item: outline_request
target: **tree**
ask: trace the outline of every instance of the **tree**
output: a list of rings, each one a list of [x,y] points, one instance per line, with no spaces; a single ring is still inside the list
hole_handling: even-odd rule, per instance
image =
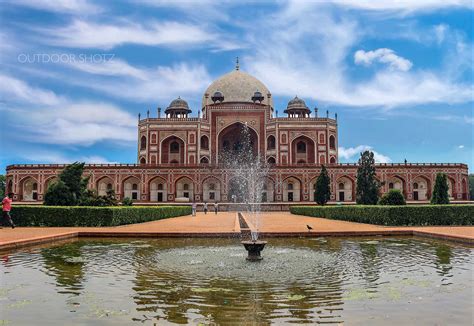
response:
[[[59,179],[62,180],[69,189],[75,199],[76,203],[78,203],[86,192],[89,179],[88,177],[82,177],[85,163],[76,162],[69,165],[63,170],[59,176]]]
[[[401,191],[397,189],[390,189],[388,193],[384,194],[377,204],[382,205],[406,205],[406,202],[404,197]]]
[[[315,190],[315,201],[320,205],[325,205],[329,200],[331,195],[330,186],[330,179],[326,169],[324,165],[323,165],[320,173],[316,181]]]
[[[55,206],[70,206],[75,204],[75,200],[70,190],[62,180],[58,180],[58,181],[51,184],[48,188],[45,194],[44,199],[44,205]]]
[[[44,203],[46,205],[69,206],[79,205],[84,200],[88,200],[91,194],[87,190],[88,177],[82,177],[85,163],[75,162],[65,167],[64,170],[60,173],[58,182],[52,184],[46,191]]]
[[[0,175],[0,199],[3,199],[5,197],[6,185],[6,179],[5,175]]]
[[[469,187],[470,197],[468,197],[472,200],[474,200],[474,174],[470,174],[469,177]]]
[[[368,205],[375,205],[378,201],[380,184],[376,178],[375,163],[374,156],[373,152],[369,151],[364,151],[361,156],[358,162],[359,166],[357,172],[357,185],[356,200],[357,204]]]
[[[448,190],[449,188],[446,174],[442,173],[438,173],[436,177],[435,184],[433,192],[431,199],[431,204],[449,204],[449,197]]]

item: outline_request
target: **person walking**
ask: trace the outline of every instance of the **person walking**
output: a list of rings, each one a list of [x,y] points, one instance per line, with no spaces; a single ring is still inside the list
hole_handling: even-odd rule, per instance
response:
[[[214,204],[214,211],[217,216],[218,210],[218,204],[216,201]]]
[[[203,207],[204,213],[205,214],[207,214],[208,209],[208,205],[207,202],[205,202]]]
[[[11,205],[13,196],[13,193],[11,193],[6,195],[2,202],[3,220],[5,220],[7,220],[12,229],[16,227],[15,226],[12,220],[10,213],[11,209]],[[2,220],[2,225],[3,223],[3,221]]]
[[[192,206],[192,216],[196,216],[197,205],[196,202],[193,201]]]

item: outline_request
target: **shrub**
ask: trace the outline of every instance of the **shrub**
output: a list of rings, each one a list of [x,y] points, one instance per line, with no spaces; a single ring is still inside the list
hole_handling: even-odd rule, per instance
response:
[[[99,196],[95,190],[87,190],[86,192],[81,199],[79,206],[97,206],[102,207],[113,206],[117,206],[118,202],[116,198],[115,193],[113,189],[108,189],[105,196]]]
[[[146,207],[142,206],[126,207],[96,207],[74,206],[14,206],[11,213],[16,225],[21,226],[112,226],[144,222],[191,214],[191,206],[164,206]]]
[[[388,193],[384,194],[377,204],[382,205],[406,205],[406,202],[404,197],[400,190],[396,189],[390,189]]]
[[[124,199],[123,197],[122,204],[124,206],[132,206],[133,204],[133,200],[130,198],[129,197],[125,197]]]
[[[290,212],[294,214],[355,222],[392,226],[407,226],[430,225],[473,225],[474,215],[474,205],[445,205],[441,206],[425,205],[383,206],[370,206],[352,205],[350,206],[294,206],[290,207]]]

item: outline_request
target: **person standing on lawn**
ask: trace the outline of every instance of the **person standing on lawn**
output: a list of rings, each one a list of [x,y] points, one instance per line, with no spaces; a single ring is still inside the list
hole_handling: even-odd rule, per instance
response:
[[[11,209],[11,205],[13,196],[13,193],[8,193],[2,201],[3,220],[5,220],[7,220],[12,229],[16,227],[15,226],[12,220],[10,213]],[[2,220],[2,225],[3,223],[3,221]]]
[[[196,216],[197,205],[196,202],[193,201],[192,206],[192,216]]]
[[[208,205],[206,201],[203,206],[204,214],[207,214],[208,210]]]
[[[218,204],[216,201],[214,204],[214,211],[217,216],[218,210]]]

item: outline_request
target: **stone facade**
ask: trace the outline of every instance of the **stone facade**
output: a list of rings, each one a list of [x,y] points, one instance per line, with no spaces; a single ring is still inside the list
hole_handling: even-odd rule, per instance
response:
[[[229,194],[230,174],[219,161],[219,154],[225,148],[237,144],[241,126],[245,124],[250,128],[255,151],[270,164],[271,168],[263,196],[266,202],[314,202],[314,184],[322,165],[326,165],[332,182],[331,189],[333,201],[350,202],[355,200],[355,185],[357,166],[353,164],[338,164],[338,134],[337,117],[318,117],[316,108],[313,118],[304,101],[296,97],[289,104],[285,112],[288,117],[278,117],[273,107],[271,94],[261,82],[249,75],[237,69],[210,85],[203,97],[203,106],[197,117],[188,117],[189,109],[186,102],[180,98],[174,100],[166,110],[163,118],[159,109],[157,118],[147,117],[138,121],[138,136],[137,164],[100,165],[96,164],[86,165],[85,175],[90,175],[89,187],[104,195],[107,189],[114,189],[119,199],[129,197],[139,202],[172,202],[185,200],[230,202]],[[449,178],[451,198],[455,200],[468,200],[468,167],[464,164],[378,164],[376,168],[379,180],[383,182],[382,193],[392,188],[400,189],[408,200],[429,200],[437,172],[445,172]],[[49,183],[53,181],[65,165],[12,165],[7,167],[7,189],[15,193],[15,201],[41,201]]]

